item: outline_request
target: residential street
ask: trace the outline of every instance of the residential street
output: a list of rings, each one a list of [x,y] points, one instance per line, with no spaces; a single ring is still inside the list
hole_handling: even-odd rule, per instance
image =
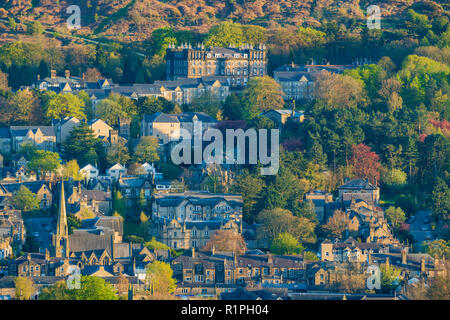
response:
[[[52,239],[52,235],[54,231],[54,226],[52,226],[52,218],[31,218],[25,220],[25,224],[27,232],[27,235],[32,235],[39,232],[39,237],[35,237],[38,243],[40,248],[40,252],[44,253],[46,248],[50,250],[51,246]],[[44,230],[47,228],[50,227],[50,230]]]
[[[433,236],[429,223],[424,223],[425,218],[426,219],[431,219],[431,211],[418,211],[418,213],[414,216],[414,220],[410,225],[410,231],[414,238],[417,243],[422,243],[423,241],[432,240]],[[423,228],[427,228],[427,231],[424,231]]]

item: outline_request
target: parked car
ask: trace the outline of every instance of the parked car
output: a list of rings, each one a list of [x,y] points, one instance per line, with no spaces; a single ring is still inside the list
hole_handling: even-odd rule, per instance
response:
[[[421,231],[428,231],[428,228],[425,226],[424,225],[421,229]]]
[[[38,238],[39,236],[39,232],[34,232],[33,235],[33,237]]]
[[[422,221],[427,224],[430,223],[430,219],[428,218],[426,218]]]
[[[45,226],[44,230],[47,231],[51,231],[51,227],[47,225],[48,226]]]

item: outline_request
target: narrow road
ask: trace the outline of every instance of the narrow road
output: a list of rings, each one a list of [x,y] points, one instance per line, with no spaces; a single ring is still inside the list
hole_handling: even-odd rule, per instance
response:
[[[410,232],[414,238],[416,242],[420,244],[424,241],[426,241],[433,240],[433,236],[429,223],[425,223],[424,220],[429,219],[431,220],[431,212],[430,210],[426,210],[424,211],[418,211],[416,215],[414,216],[414,220],[410,225]]]
[[[32,235],[37,232],[40,235],[37,237],[35,237],[37,242],[39,246],[39,252],[44,253],[46,249],[51,249],[52,239],[52,234],[55,232],[54,227],[52,224],[52,218],[33,218],[25,219],[25,223],[27,234],[27,236]]]

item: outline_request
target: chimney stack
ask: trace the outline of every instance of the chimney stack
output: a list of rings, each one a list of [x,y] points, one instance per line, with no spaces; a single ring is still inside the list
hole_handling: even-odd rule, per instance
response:
[[[56,70],[53,70],[52,68],[51,73],[51,79],[56,79]]]
[[[390,264],[390,262],[389,257],[386,257],[386,262],[385,260],[386,268],[389,268]]]
[[[195,258],[195,249],[193,246],[191,249],[191,254],[192,258]]]
[[[422,256],[421,259],[421,273],[425,273],[425,256]]]
[[[65,75],[66,79],[69,79],[70,77],[70,70],[65,70]]]
[[[213,244],[211,252],[214,257],[215,254],[215,247]]]
[[[407,249],[405,248],[403,248],[401,252],[401,261],[403,265],[406,265],[407,263]]]

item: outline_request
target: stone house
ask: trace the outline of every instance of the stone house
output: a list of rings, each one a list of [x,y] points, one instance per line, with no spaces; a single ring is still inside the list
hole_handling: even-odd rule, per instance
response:
[[[48,249],[45,254],[37,253],[28,253],[17,258],[10,263],[10,275],[14,275],[16,276],[23,277],[56,276],[64,276],[68,274],[69,270],[69,260],[64,258],[51,257]]]
[[[144,115],[141,125],[141,136],[156,136],[159,140],[160,144],[166,144],[172,141],[178,141],[181,137],[180,129],[186,129],[192,136],[194,133],[194,126],[196,123],[201,124],[202,133],[207,129],[212,127],[217,123],[214,119],[204,113],[198,112],[194,113],[192,112],[188,112],[180,114],[167,114],[159,112],[152,115]]]
[[[106,122],[100,119],[95,119],[88,121],[88,123],[89,127],[93,130],[94,134],[95,137],[99,137],[103,138],[111,136],[110,135],[110,131],[113,129]]]
[[[80,169],[79,172],[84,178],[88,181],[92,179],[96,179],[97,178],[99,174],[99,170],[94,166],[90,164],[87,164],[87,165]]]
[[[107,175],[108,176],[112,179],[117,181],[119,178],[126,175],[127,171],[125,167],[118,163],[117,163],[111,167],[106,171]]]
[[[38,148],[43,150],[50,151],[56,151],[56,137],[55,132],[53,126],[11,126],[10,128],[12,139],[12,151],[16,152],[20,150],[21,145],[26,142],[30,142]]]
[[[224,284],[238,286],[249,286],[262,284],[273,285],[300,283],[304,282],[307,268],[301,256],[286,256],[266,254],[260,255],[243,254],[237,255],[230,253],[198,251],[198,253],[194,248],[175,258],[171,263],[171,266],[174,271],[174,276],[178,281],[178,285],[183,288],[185,284],[208,285],[214,284],[217,285]]]
[[[302,111],[296,111],[295,109],[291,110],[287,109],[283,109],[281,110],[268,110],[262,113],[262,115],[270,119],[280,126],[285,125],[289,118],[289,120],[300,123],[304,121],[304,112]]]
[[[151,201],[153,185],[150,179],[138,177],[120,177],[118,180],[117,187],[124,197],[126,202],[126,206],[130,206],[135,202],[140,200],[141,194],[143,195],[146,202],[146,205],[150,205]]]
[[[46,209],[50,208],[53,202],[53,196],[51,188],[50,190],[50,185],[46,182],[42,180],[36,181],[30,181],[18,183],[0,183],[0,197],[2,196],[12,198],[17,192],[21,186],[25,186],[32,192],[40,199],[40,209]]]
[[[342,186],[338,187],[338,195],[341,201],[348,201],[353,198],[356,200],[362,200],[368,203],[378,203],[380,196],[380,188],[368,182],[368,180],[362,179],[352,179],[345,182]]]
[[[74,117],[64,117],[66,118],[58,119],[53,119],[52,122],[52,126],[53,126],[56,137],[56,144],[59,145],[63,143],[69,136],[72,130],[77,127],[81,124],[80,120]]]

